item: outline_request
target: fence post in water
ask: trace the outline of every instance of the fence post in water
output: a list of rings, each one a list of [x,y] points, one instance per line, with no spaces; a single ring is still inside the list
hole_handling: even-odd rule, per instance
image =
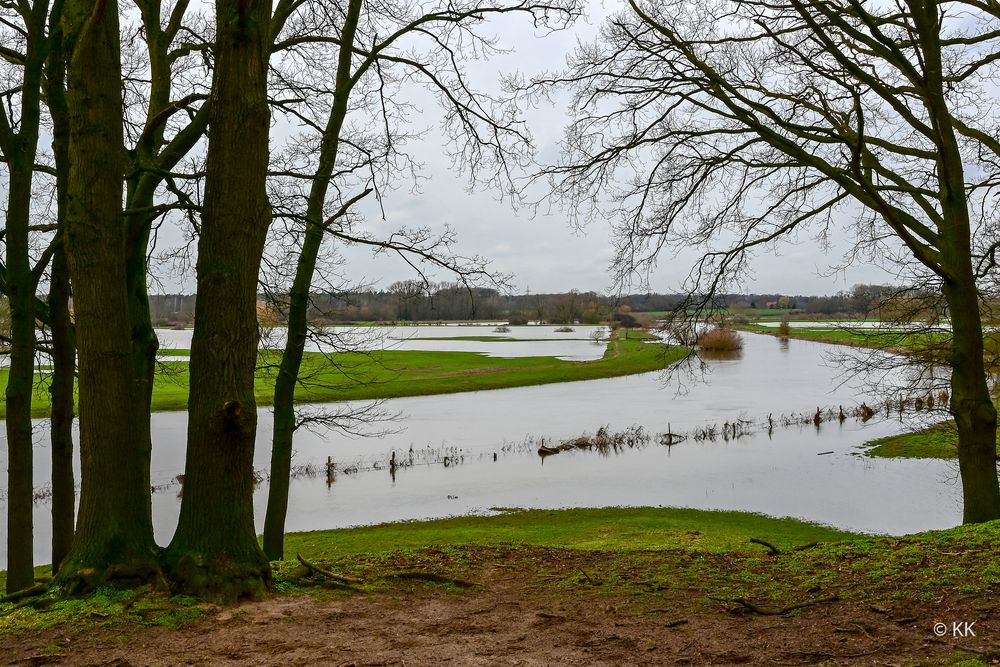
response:
[[[332,457],[328,456],[326,464],[326,476],[328,488],[335,480],[335,464],[332,459]]]

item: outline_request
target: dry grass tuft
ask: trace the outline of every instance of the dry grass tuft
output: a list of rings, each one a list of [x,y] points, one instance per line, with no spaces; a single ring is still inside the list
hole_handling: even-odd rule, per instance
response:
[[[697,338],[696,345],[701,349],[705,351],[716,352],[728,352],[741,350],[743,347],[743,338],[734,330],[728,327],[723,326],[719,326],[701,333]]]

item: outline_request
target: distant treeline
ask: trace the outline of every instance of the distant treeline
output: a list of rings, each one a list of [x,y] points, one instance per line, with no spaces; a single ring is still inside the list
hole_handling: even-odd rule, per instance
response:
[[[683,295],[653,293],[612,296],[574,290],[564,293],[542,294],[504,294],[495,289],[466,287],[452,283],[425,284],[415,281],[400,281],[384,290],[313,295],[309,314],[310,320],[317,323],[464,320],[470,319],[509,320],[515,323],[528,321],[598,323],[608,321],[614,312],[630,311],[640,313],[669,311],[683,302]],[[719,308],[728,308],[735,314],[766,310],[782,310],[819,315],[860,315],[877,311],[877,304],[899,288],[873,285],[859,285],[831,296],[814,296],[771,294],[726,294],[717,296],[716,303]],[[150,295],[152,318],[158,326],[189,325],[193,320],[195,295]],[[284,305],[279,297],[262,297],[258,298],[262,318],[281,324],[284,320]]]

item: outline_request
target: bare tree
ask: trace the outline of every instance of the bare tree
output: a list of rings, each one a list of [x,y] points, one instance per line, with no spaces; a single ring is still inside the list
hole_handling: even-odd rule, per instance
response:
[[[10,307],[10,367],[5,394],[7,410],[6,427],[8,454],[8,573],[6,586],[9,592],[30,586],[33,580],[32,531],[32,436],[31,413],[36,335],[37,287],[51,252],[34,265],[30,253],[33,183],[35,173],[42,108],[42,78],[49,47],[48,25],[49,3],[45,0],[0,6],[0,40],[0,57],[9,65],[0,104],[0,151],[7,168],[6,218],[3,235],[5,253],[2,279]]]
[[[307,132],[303,144],[315,147],[308,172],[284,170],[282,176],[309,183],[298,202],[292,196],[281,216],[301,226],[301,246],[287,301],[288,335],[276,381],[274,432],[268,509],[264,533],[265,550],[271,559],[281,558],[295,417],[293,403],[309,329],[307,315],[321,246],[328,237],[344,244],[363,245],[404,258],[420,276],[424,291],[430,284],[419,265],[428,264],[453,272],[468,291],[477,280],[497,281],[480,258],[463,258],[452,251],[455,237],[451,229],[437,235],[428,228],[402,230],[385,237],[357,230],[348,212],[359,200],[405,176],[414,163],[399,147],[406,134],[405,105],[393,100],[399,82],[420,82],[437,95],[444,106],[448,131],[458,161],[475,178],[493,183],[510,182],[510,161],[521,161],[529,146],[527,134],[511,113],[511,107],[472,89],[461,66],[462,60],[495,50],[493,42],[472,28],[494,14],[522,13],[540,27],[564,25],[576,15],[571,4],[522,2],[500,4],[478,0],[443,4],[428,2],[411,5],[349,1],[342,14],[308,3],[289,19],[274,48],[287,67],[275,76],[276,86],[291,103],[277,102],[278,109],[294,118]],[[335,63],[332,86],[323,83],[323,68]],[[375,131],[359,132],[357,127],[372,127]],[[354,129],[346,124],[354,118]]]
[[[950,409],[957,423],[966,523],[1000,518],[1000,498],[996,470],[996,412],[987,388],[977,282],[992,272],[997,233],[990,199],[1000,177],[1000,145],[989,86],[998,52],[998,11],[993,3],[904,0],[873,5],[854,0],[651,0],[629,0],[628,8],[607,20],[598,43],[580,47],[565,72],[522,86],[529,92],[565,85],[574,91],[572,119],[566,134],[564,161],[547,169],[557,195],[581,217],[605,208],[607,193],[618,220],[615,266],[621,281],[647,272],[663,249],[685,245],[708,248],[692,272],[687,286],[692,294],[713,295],[739,276],[752,254],[808,228],[822,240],[833,234],[849,235],[857,257],[889,262],[937,277],[952,325]]]

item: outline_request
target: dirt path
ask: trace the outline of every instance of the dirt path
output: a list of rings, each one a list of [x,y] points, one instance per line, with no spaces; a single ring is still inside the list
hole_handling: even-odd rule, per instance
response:
[[[959,659],[978,658],[988,664],[999,664],[1000,620],[990,601],[970,602],[958,597],[916,604],[909,602],[884,606],[845,600],[814,605],[785,616],[764,616],[747,611],[732,601],[706,601],[704,592],[696,589],[647,590],[639,580],[629,586],[601,584],[614,565],[609,555],[572,555],[554,562],[549,552],[544,567],[532,570],[496,564],[476,568],[471,577],[477,585],[466,590],[399,579],[372,593],[285,593],[266,600],[210,611],[210,617],[175,631],[164,627],[119,626],[82,630],[77,626],[64,626],[17,637],[0,637],[0,665],[334,665],[338,666],[501,665],[854,665],[950,664]],[[951,622],[975,619],[975,637],[952,637]],[[946,638],[936,638],[933,628],[938,621],[950,624]]]

